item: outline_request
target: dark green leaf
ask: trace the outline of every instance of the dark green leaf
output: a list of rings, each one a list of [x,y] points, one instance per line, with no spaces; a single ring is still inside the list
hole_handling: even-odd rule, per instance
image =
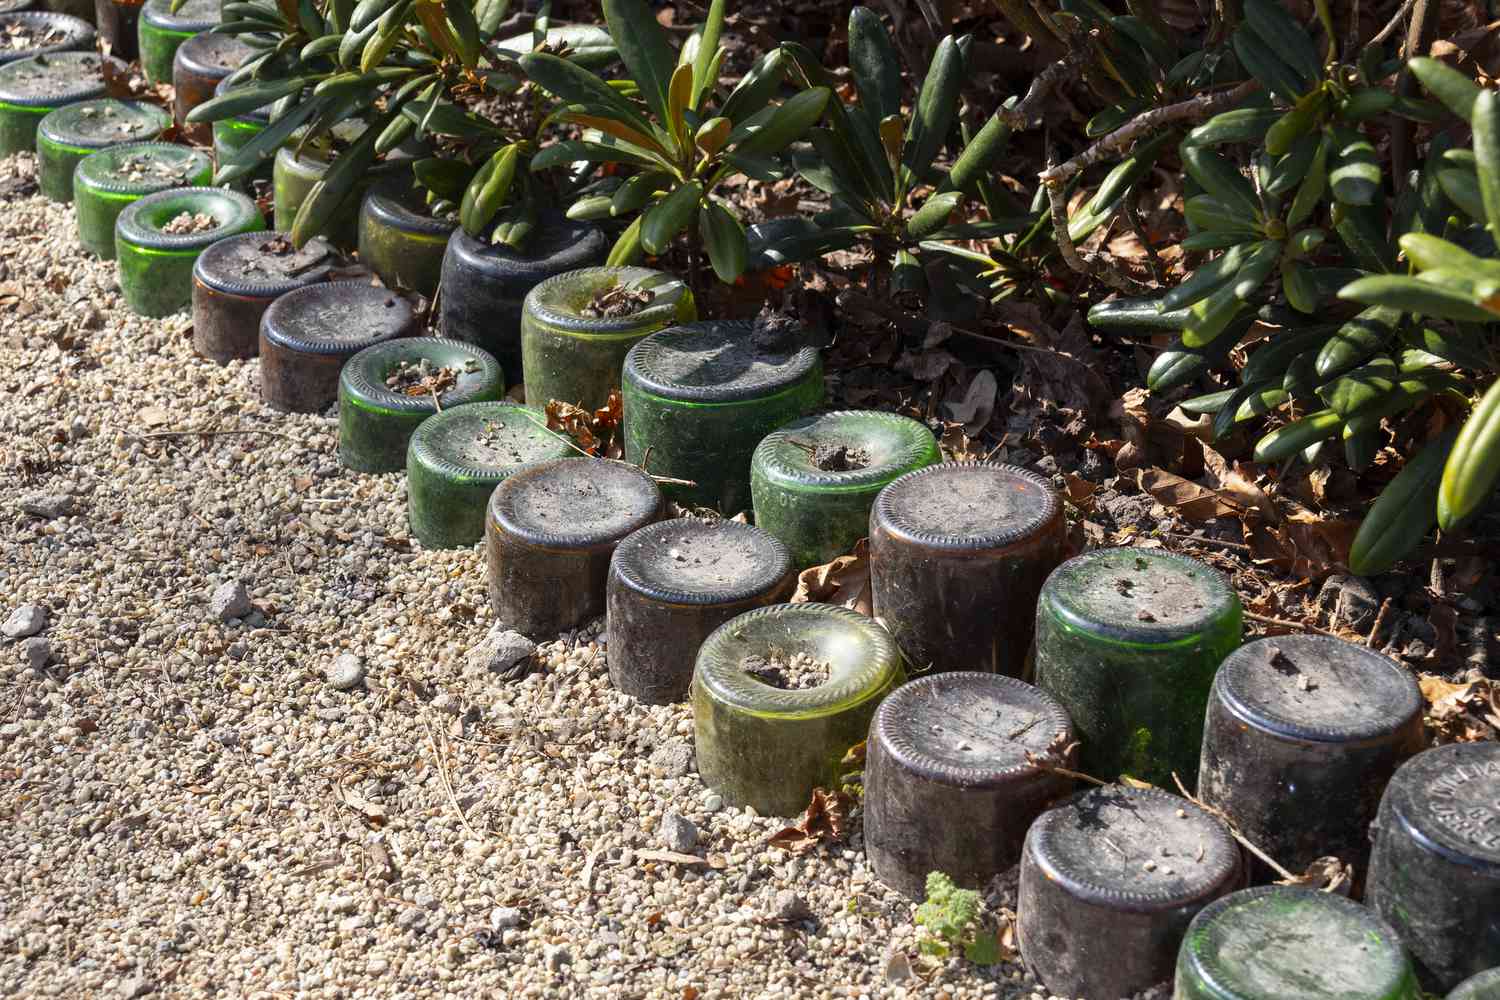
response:
[[[604,17],[610,33],[620,52],[621,58],[639,88],[648,106],[663,124],[668,120],[668,89],[676,64],[675,55],[664,31],[645,0],[602,0]]]

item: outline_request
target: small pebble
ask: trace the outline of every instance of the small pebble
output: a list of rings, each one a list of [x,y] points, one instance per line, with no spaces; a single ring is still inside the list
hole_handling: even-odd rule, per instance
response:
[[[691,852],[698,844],[698,828],[688,819],[674,812],[666,815],[662,822],[662,840],[667,849],[680,853]]]
[[[47,638],[38,636],[27,639],[24,645],[24,656],[28,666],[33,670],[41,670],[48,665],[52,657],[51,645]]]
[[[791,889],[782,889],[775,895],[772,907],[772,915],[774,919],[786,923],[798,922],[809,919],[812,915],[810,908],[804,898]]]
[[[17,639],[37,635],[46,627],[48,616],[45,608],[37,604],[26,604],[16,608],[7,618],[0,630],[8,638]]]
[[[346,652],[338,656],[327,669],[327,682],[334,690],[345,691],[358,687],[365,679],[365,666],[363,658],[355,654]]]
[[[229,622],[234,619],[242,619],[254,609],[247,587],[242,580],[233,580],[221,584],[215,588],[210,598],[209,607],[213,616],[222,621]]]

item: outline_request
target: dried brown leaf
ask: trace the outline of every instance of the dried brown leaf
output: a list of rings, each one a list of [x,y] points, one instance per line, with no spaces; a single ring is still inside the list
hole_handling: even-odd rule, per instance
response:
[[[849,813],[854,801],[842,791],[829,792],[819,787],[813,793],[812,798],[802,817],[795,825],[782,829],[769,838],[768,845],[797,854],[806,853],[823,841],[836,842],[843,840],[846,833]]]

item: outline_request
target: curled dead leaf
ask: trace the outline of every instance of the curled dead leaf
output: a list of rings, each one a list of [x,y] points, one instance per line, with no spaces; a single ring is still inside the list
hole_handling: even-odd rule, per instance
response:
[[[829,563],[808,568],[799,574],[796,588],[790,602],[822,602],[850,608],[866,615],[872,614],[868,541],[862,538],[851,553],[837,557]]]
[[[768,845],[797,854],[807,853],[823,841],[836,842],[843,840],[847,831],[848,816],[854,801],[841,791],[830,792],[818,787],[813,793],[810,803],[798,823],[775,833],[767,840]]]

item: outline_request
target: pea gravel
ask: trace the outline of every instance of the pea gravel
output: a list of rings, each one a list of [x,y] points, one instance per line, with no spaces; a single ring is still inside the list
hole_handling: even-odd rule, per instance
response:
[[[726,807],[696,777],[687,706],[643,707],[609,687],[599,624],[539,647],[523,680],[496,677],[481,551],[426,552],[408,537],[402,475],[355,475],[339,468],[334,418],[277,414],[260,404],[256,361],[221,367],[193,355],[187,316],[152,321],[131,315],[120,300],[114,269],[78,249],[72,209],[20,194],[35,162],[25,153],[0,162],[0,185],[12,194],[0,220],[0,507],[0,620],[27,603],[46,608],[45,657],[22,639],[0,639],[0,996],[797,998],[1041,996],[1018,966],[923,961],[909,903],[874,882],[858,838],[796,858],[765,843],[786,821]],[[33,513],[21,499],[69,497]],[[674,861],[668,842],[701,861]]]

